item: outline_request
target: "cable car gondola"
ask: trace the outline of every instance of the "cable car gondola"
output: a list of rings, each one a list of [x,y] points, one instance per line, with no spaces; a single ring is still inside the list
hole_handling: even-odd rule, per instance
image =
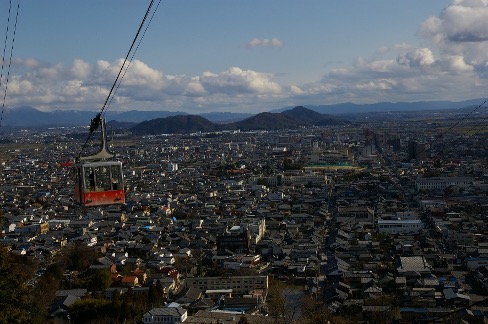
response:
[[[125,199],[124,182],[121,162],[111,160],[114,155],[108,150],[106,136],[105,121],[101,116],[104,111],[110,104],[125,74],[124,68],[126,72],[128,67],[126,65],[131,52],[133,57],[129,60],[129,65],[135,54],[151,20],[160,4],[158,4],[155,8],[150,19],[148,19],[155,0],[151,0],[145,14],[123,63],[101,110],[93,120],[90,126],[90,135],[101,125],[102,140],[101,149],[97,154],[91,156],[79,157],[74,166],[75,181],[74,200],[83,206],[121,205],[125,204]],[[146,21],[148,21],[145,31],[143,28]],[[137,42],[138,38],[139,44],[133,49]],[[142,37],[138,37],[143,30]]]
[[[107,147],[105,119],[101,119],[100,123],[101,127],[101,149],[97,154],[89,156],[80,157],[76,162],[74,166],[75,181],[74,198],[77,202],[83,206],[121,205],[125,203],[124,179],[122,169],[122,162],[112,160],[115,155],[109,151]]]

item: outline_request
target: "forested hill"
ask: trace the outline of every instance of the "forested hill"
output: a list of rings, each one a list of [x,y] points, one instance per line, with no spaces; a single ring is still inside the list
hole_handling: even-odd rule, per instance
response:
[[[330,115],[322,114],[313,111],[303,107],[296,107],[282,113],[274,113],[264,112],[237,122],[225,124],[220,124],[214,123],[200,116],[191,115],[173,116],[146,121],[139,124],[131,128],[130,131],[136,134],[145,135],[204,132],[220,131],[227,130],[240,130],[244,131],[257,130],[269,130],[294,129],[304,126],[318,126],[337,125],[349,123],[347,121]]]

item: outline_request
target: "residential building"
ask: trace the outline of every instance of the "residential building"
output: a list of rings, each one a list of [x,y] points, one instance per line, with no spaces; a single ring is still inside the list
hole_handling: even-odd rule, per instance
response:
[[[162,308],[154,308],[145,314],[142,319],[144,324],[173,324],[185,322],[188,316],[187,312],[188,311],[181,307],[164,307]]]
[[[268,276],[230,276],[228,277],[207,277],[189,278],[185,279],[185,285],[188,287],[193,287],[199,289],[203,293],[208,290],[213,290],[232,289],[233,294],[241,295],[248,294],[254,290],[268,290]]]

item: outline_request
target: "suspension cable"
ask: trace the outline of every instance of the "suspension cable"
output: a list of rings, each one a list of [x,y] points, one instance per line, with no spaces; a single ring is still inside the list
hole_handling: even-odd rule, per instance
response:
[[[139,37],[139,35],[144,25],[154,3],[154,0],[151,0],[144,16],[140,24],[136,34],[128,51],[126,55],[123,63],[120,68],[116,78],[104,103],[100,111],[92,121],[90,127],[89,134],[78,155],[78,159],[80,158],[88,143],[94,131],[98,128],[98,124],[100,121],[102,115],[106,109],[108,104],[119,81],[120,76],[121,76],[130,54]]]
[[[448,129],[435,136],[435,138],[428,143],[428,148],[426,144],[422,149],[416,153],[419,154],[426,152],[430,148],[431,148],[434,143],[440,139],[441,139],[463,121],[467,119],[471,115],[480,108],[484,106],[488,101],[486,98],[482,103],[479,104],[467,114],[449,127]],[[472,131],[479,126],[488,119],[488,117],[485,117],[474,126],[464,133],[457,138],[453,140],[449,143],[448,142],[449,146],[447,151],[443,150],[440,152],[444,155],[452,150],[454,145],[455,145],[466,135]],[[475,135],[488,126],[487,124],[480,129],[474,133],[467,138],[469,139]]]
[[[156,12],[157,11],[162,0],[159,0],[157,5],[151,16],[151,17],[140,39],[124,71],[115,89],[113,94],[110,99],[105,110],[109,110],[108,109],[112,102],[115,97],[115,95],[121,84],[134,58],[136,53],[139,48],[142,41],[153,19]]]
[[[20,6],[20,0],[18,1],[17,8],[11,45],[10,52],[9,61],[7,71],[7,76],[6,76],[4,92],[2,105],[2,109],[0,115],[0,129],[2,124],[5,106],[9,79],[14,46],[17,26]],[[3,75],[7,44],[8,37],[9,31],[9,26],[11,11],[12,1],[10,0],[9,6],[7,25],[4,43],[4,48],[3,53],[1,70],[0,75],[0,88],[2,84]]]

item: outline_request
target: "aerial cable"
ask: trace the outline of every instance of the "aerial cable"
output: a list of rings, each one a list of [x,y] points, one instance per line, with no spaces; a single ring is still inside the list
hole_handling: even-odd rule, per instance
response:
[[[151,1],[142,21],[135,36],[131,45],[127,53],[123,63],[120,68],[116,78],[104,103],[104,104],[101,109],[100,113],[103,113],[106,108],[108,102],[118,82],[123,70],[125,65],[134,46],[144,25],[154,1],[155,0],[151,0]]]
[[[488,102],[488,99],[485,99],[482,103],[478,105],[466,115],[452,125],[446,130],[439,134],[434,137],[436,138],[428,143],[429,147],[432,147],[433,143],[440,139],[463,121],[467,119],[470,115],[483,106]],[[467,134],[480,125],[488,119],[488,117],[485,117],[477,124],[456,139],[453,140],[449,145],[450,149],[454,145]],[[484,126],[476,132],[467,138],[469,139],[475,135],[488,126]],[[419,150],[418,154],[425,152],[427,149],[426,145],[422,150]],[[443,155],[447,152],[443,150],[441,152]]]
[[[459,121],[455,123],[448,129],[444,132],[442,133],[438,136],[439,138],[450,131],[456,126],[463,121],[477,110],[485,104],[488,100],[488,99],[485,99],[482,103],[477,106],[470,112],[465,116],[459,120]]]
[[[488,119],[488,116],[484,118],[475,125],[465,132],[455,140],[451,143],[450,147],[455,144],[461,139],[469,133],[475,129],[483,123]],[[488,125],[485,125],[469,136],[465,139],[467,140],[471,139],[473,137],[478,134],[487,127],[488,127]],[[450,151],[451,150],[446,150],[448,151],[442,151],[443,154]]]
[[[452,150],[453,146],[458,144],[459,141],[463,139],[463,137],[470,133],[471,132],[482,124],[487,120],[488,120],[488,116],[480,120],[476,125],[475,125],[466,131],[457,138],[450,142],[446,150],[441,150],[442,155],[444,155],[448,153]],[[471,114],[488,102],[488,99],[486,99],[467,115],[462,119],[449,128],[448,130],[437,136],[437,139],[441,138],[444,135],[451,130],[463,120],[465,119]],[[472,137],[476,135],[488,126],[488,125],[485,125],[469,136],[466,140],[468,140],[472,138]],[[430,147],[433,143],[433,141],[430,145]],[[422,150],[425,151],[426,149]]]
[[[0,88],[2,83],[3,77],[4,63],[5,61],[7,44],[8,40],[8,35],[9,31],[10,19],[11,12],[12,0],[10,0],[9,3],[9,7],[8,14],[6,31],[5,35],[3,52],[1,69],[0,74]]]
[[[124,60],[123,64],[122,64],[115,80],[105,101],[101,109],[101,110],[91,122],[89,134],[86,140],[79,153],[78,158],[80,158],[90,139],[93,133],[98,127],[99,121],[100,123],[101,116],[104,112],[115,89],[118,83],[124,67],[128,60],[130,54],[136,42],[149,14],[154,3],[154,0],[151,0],[147,10],[140,24],[136,34],[128,51]]]
[[[157,5],[153,12],[145,29],[141,36],[137,45],[126,67],[125,68],[124,72],[121,77],[109,101],[105,109],[107,111],[112,102],[115,97],[115,95],[131,64],[134,58],[136,53],[139,48],[142,41],[153,19],[155,14],[158,9],[161,2],[161,0],[159,0]]]
[[[17,5],[17,9],[16,14],[12,39],[11,47],[6,79],[5,82],[5,87],[2,105],[2,108],[0,116],[0,128],[2,123],[3,119],[5,105],[9,79],[10,75],[10,71],[12,59],[15,40],[16,31],[18,20],[20,4],[20,0]],[[8,15],[7,26],[4,43],[4,48],[3,53],[1,70],[0,75],[0,88],[2,84],[4,65],[5,61],[7,44],[9,29],[10,17],[11,13],[12,1],[10,0],[9,5],[9,10]]]
[[[3,52],[1,68],[0,75],[0,88],[1,88],[3,77],[4,64],[6,55],[6,52],[8,37],[9,28],[11,11],[12,4],[12,0],[10,0],[9,3],[9,7],[8,14],[6,31],[5,36]],[[1,128],[1,123],[3,119],[4,107],[5,106],[2,106],[2,110],[0,116],[0,126]]]

